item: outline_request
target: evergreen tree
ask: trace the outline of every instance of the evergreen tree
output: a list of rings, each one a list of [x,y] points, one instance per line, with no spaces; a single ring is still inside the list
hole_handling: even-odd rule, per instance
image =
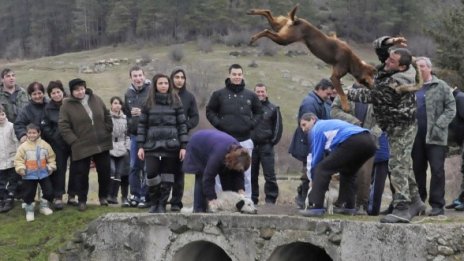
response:
[[[440,67],[456,71],[460,76],[464,75],[464,43],[462,39],[464,38],[464,0],[461,0],[462,4],[458,7],[451,9],[447,15],[443,15],[440,22],[437,27],[427,31],[427,32],[431,34],[438,44],[437,54]]]
[[[107,31],[108,36],[113,38],[115,41],[120,42],[126,40],[125,37],[128,36],[133,35],[131,31],[132,30],[131,15],[130,6],[134,5],[133,1],[117,1],[114,5],[107,19]]]

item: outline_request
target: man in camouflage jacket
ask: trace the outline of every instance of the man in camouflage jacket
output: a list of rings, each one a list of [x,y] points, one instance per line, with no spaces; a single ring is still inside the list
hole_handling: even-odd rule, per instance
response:
[[[374,115],[380,128],[387,133],[390,145],[390,157],[389,168],[391,172],[391,181],[396,192],[393,198],[394,208],[392,213],[381,219],[382,223],[408,223],[416,215],[425,210],[425,206],[419,196],[417,186],[412,169],[411,151],[416,132],[416,105],[415,92],[422,85],[420,75],[413,65],[410,50],[403,48],[390,48],[396,43],[404,46],[405,38],[382,37],[374,41],[377,55],[382,63],[379,67],[375,79],[374,87],[370,89],[353,89],[348,91],[348,98],[354,102],[373,103]]]

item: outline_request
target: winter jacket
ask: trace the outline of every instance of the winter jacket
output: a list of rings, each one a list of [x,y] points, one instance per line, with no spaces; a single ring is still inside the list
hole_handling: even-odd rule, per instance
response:
[[[43,119],[41,123],[42,134],[42,138],[52,146],[53,149],[58,147],[64,149],[70,146],[64,141],[64,140],[58,128],[59,114],[62,103],[57,103],[52,100],[45,106]]]
[[[193,94],[186,89],[187,78],[186,74],[184,70],[180,68],[175,68],[172,72],[170,77],[173,82],[174,80],[174,76],[180,72],[184,75],[185,79],[184,85],[180,88],[174,88],[181,100],[184,111],[187,121],[186,123],[189,131],[197,126],[199,122],[199,115],[196,100]]]
[[[347,95],[349,100],[357,102],[368,103],[373,103],[374,115],[380,128],[388,134],[392,134],[395,128],[406,128],[416,123],[416,101],[415,92],[422,86],[420,74],[414,67],[414,65],[410,65],[405,71],[397,72],[389,72],[384,70],[384,63],[379,69],[375,78],[373,89],[362,88],[349,90]],[[376,49],[380,60],[386,59],[384,53],[388,51],[384,43],[388,38],[383,37],[375,41]]]
[[[298,126],[299,124],[299,120],[303,114],[310,112],[315,114],[319,119],[329,119],[330,117],[330,106],[328,106],[327,102],[323,100],[317,95],[315,91],[312,91],[304,98],[299,108],[298,117]]]
[[[116,114],[111,111],[111,115],[113,124],[112,138],[113,148],[110,152],[110,156],[119,157],[123,156],[127,154],[128,150],[130,150],[130,138],[127,132],[127,124],[126,115],[122,113]]]
[[[0,86],[0,104],[5,108],[5,112],[9,121],[13,123],[15,122],[17,117],[22,109],[29,103],[29,98],[27,93],[22,87],[16,86],[13,95],[3,89],[5,88],[2,83]]]
[[[26,128],[28,124],[33,123],[40,128],[44,115],[45,107],[47,103],[44,97],[43,103],[36,103],[31,100],[28,105],[25,106],[18,115],[14,124],[15,133],[18,140],[25,136],[27,132]]]
[[[453,95],[455,99],[456,105],[456,114],[453,120],[449,126],[449,135],[448,142],[453,142],[457,143],[458,146],[462,146],[464,139],[464,93],[458,89],[457,89],[453,91]]]
[[[181,99],[182,105],[187,121],[186,120],[187,127],[189,131],[197,126],[199,122],[199,115],[195,97],[192,93],[187,90],[185,86],[178,91],[178,95]]]
[[[447,145],[448,133],[448,127],[456,113],[456,103],[452,93],[452,90],[447,83],[432,75],[432,80],[430,83],[424,84],[425,92],[425,104],[427,128],[426,136],[425,138],[426,144]]]
[[[139,118],[137,138],[138,147],[144,149],[145,153],[152,153],[158,156],[177,156],[180,149],[185,149],[188,141],[188,133],[184,111],[181,105],[169,105],[169,98],[170,94],[155,93],[155,105],[151,108],[143,107],[141,116]]]
[[[185,158],[183,164],[183,170],[185,173],[198,174],[202,175],[203,194],[209,200],[216,199],[215,184],[215,180],[216,176],[221,174],[225,169],[224,160],[225,160],[225,156],[230,150],[233,145],[240,146],[239,142],[229,134],[213,129],[199,130],[193,134],[188,144]],[[227,184],[235,188],[236,191],[240,190],[244,190],[244,174],[239,175],[234,175],[233,184]]]
[[[255,93],[246,89],[244,81],[238,85],[233,85],[228,77],[225,82],[226,87],[222,89],[214,91],[206,107],[206,115],[209,122],[217,129],[227,133],[235,138],[239,141],[243,141],[250,139],[252,130],[258,123],[262,115],[262,110],[260,101]]]
[[[13,123],[8,121],[3,124],[0,124],[0,170],[10,169],[14,167],[14,160],[17,149],[18,143],[17,139],[14,133]]]
[[[302,115],[309,112],[313,113],[320,119],[330,119],[330,108],[327,103],[318,96],[315,91],[311,91],[303,100],[299,108],[298,116],[297,121],[297,128],[296,128],[290,144],[288,152],[295,158],[301,161],[305,162],[308,154],[309,154],[309,148],[310,146],[307,135],[303,132],[299,126],[299,121]]]
[[[56,170],[56,157],[54,152],[49,144],[40,138],[39,138],[34,142],[27,140],[19,146],[15,159],[14,163],[16,172],[18,173],[26,173],[22,178],[26,180],[37,180],[44,179]]]
[[[278,106],[276,106],[267,100],[261,101],[263,113],[262,117],[260,121],[253,131],[251,136],[254,144],[270,144],[275,145],[279,142],[282,135],[283,127],[281,114]]]
[[[136,107],[141,109],[144,105],[148,96],[151,87],[149,82],[146,82],[139,91],[132,85],[130,85],[124,96],[124,106],[123,110],[127,117],[128,134],[133,135],[137,135],[137,128],[138,124],[139,116],[132,116],[131,113],[132,108]]]
[[[102,152],[112,150],[112,137],[111,135],[113,126],[111,116],[109,112],[101,98],[93,93],[91,89],[86,88],[86,95],[88,95],[88,104],[93,114],[93,119],[90,118],[80,100],[70,97],[64,99],[60,110],[58,126],[63,139],[71,146],[72,156],[73,161],[80,160]]]

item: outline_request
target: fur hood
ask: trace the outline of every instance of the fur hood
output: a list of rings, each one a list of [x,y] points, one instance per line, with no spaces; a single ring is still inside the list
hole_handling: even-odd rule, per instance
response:
[[[415,59],[414,60],[408,70],[398,73],[391,75],[393,76],[391,77],[401,84],[399,86],[395,87],[395,91],[399,94],[405,93],[408,92],[415,92],[419,90],[422,86],[423,84],[423,80],[420,72],[417,66]],[[410,83],[413,78],[414,80],[414,84]]]

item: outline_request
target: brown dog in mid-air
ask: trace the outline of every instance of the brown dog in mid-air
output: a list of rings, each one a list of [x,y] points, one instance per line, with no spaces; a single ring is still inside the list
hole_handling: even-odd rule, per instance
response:
[[[261,37],[266,37],[278,44],[283,45],[287,45],[299,41],[304,42],[310,51],[317,57],[328,64],[333,66],[332,74],[330,78],[340,98],[343,111],[348,112],[350,107],[346,95],[342,90],[340,79],[348,73],[352,75],[358,82],[367,87],[373,88],[375,68],[366,63],[356,56],[346,42],[340,40],[335,37],[329,37],[307,21],[303,19],[294,17],[298,7],[296,6],[285,16],[280,16],[274,17],[270,10],[262,9],[252,9],[246,14],[253,15],[260,15],[266,17],[270,25],[275,32],[266,29],[252,36],[251,45]]]

